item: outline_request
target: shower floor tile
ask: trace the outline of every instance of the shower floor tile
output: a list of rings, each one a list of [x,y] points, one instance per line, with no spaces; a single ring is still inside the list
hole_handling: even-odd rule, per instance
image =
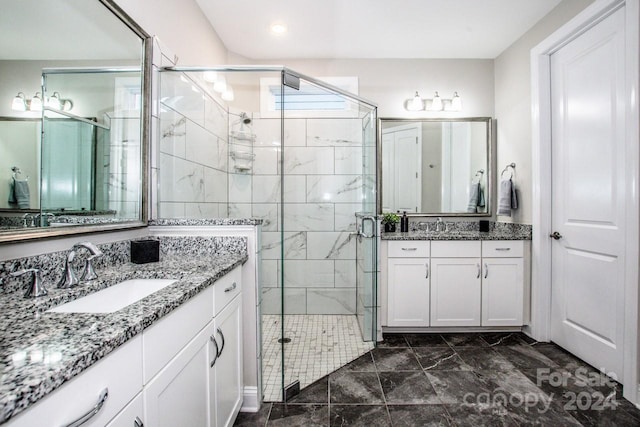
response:
[[[285,315],[284,336],[291,339],[290,343],[285,344],[285,386],[299,379],[301,388],[305,387],[343,366],[374,348],[374,342],[363,342],[356,315]],[[262,335],[263,339],[262,356],[263,385],[264,401],[282,401],[282,363],[281,344],[277,341],[281,338],[282,330],[280,315],[262,315]]]

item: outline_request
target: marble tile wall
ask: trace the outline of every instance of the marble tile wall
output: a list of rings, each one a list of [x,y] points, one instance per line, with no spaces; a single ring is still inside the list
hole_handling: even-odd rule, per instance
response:
[[[203,89],[203,84],[195,77],[185,73],[171,72],[160,72],[160,89],[161,97],[158,108],[158,123],[156,171],[159,187],[159,201],[157,218],[207,218],[227,216],[229,199],[228,124],[228,115],[225,107],[207,91]]]
[[[286,314],[356,314],[356,239],[351,233],[356,231],[355,212],[362,210],[362,155],[362,121],[358,119],[302,118],[286,119],[284,133],[284,162],[280,164],[280,119],[267,119],[253,115],[252,130],[257,136],[254,147],[255,159],[252,175],[230,174],[229,189],[229,216],[234,217],[250,216],[263,219],[262,250],[263,301],[262,308],[264,314],[280,314],[280,287],[284,286],[285,303],[284,310]],[[281,230],[284,236],[284,285],[281,278]],[[280,173],[284,173],[284,205],[280,205],[282,187]]]

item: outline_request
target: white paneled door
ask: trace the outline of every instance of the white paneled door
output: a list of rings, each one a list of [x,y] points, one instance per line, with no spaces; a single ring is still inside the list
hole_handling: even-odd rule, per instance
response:
[[[621,381],[623,361],[625,237],[625,174],[624,39],[625,17],[622,7],[551,55],[552,148],[552,276],[551,339],[595,367],[614,373]]]

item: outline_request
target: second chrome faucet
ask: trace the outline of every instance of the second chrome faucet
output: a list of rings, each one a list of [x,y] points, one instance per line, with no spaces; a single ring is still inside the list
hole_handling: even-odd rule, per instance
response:
[[[98,277],[93,266],[93,260],[104,255],[97,246],[90,242],[82,242],[74,245],[66,258],[63,275],[57,285],[58,288],[69,288],[77,285],[81,282],[93,280]],[[74,271],[72,263],[77,253],[81,248],[85,248],[90,252],[90,256],[86,259],[83,271],[79,279]]]

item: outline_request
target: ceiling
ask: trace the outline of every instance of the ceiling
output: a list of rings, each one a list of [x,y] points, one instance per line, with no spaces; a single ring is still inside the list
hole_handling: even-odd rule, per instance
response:
[[[99,1],[75,0],[57,0],[53,1],[31,0],[0,0],[0,60],[96,60],[111,59],[116,60],[135,59],[140,60],[142,52],[142,40],[127,27],[104,6]]]
[[[272,0],[268,1],[246,0],[196,0],[227,48],[231,51],[251,59],[342,58],[495,58],[558,4],[562,0]],[[278,35],[270,33],[270,25],[283,22],[288,28],[287,33]]]

